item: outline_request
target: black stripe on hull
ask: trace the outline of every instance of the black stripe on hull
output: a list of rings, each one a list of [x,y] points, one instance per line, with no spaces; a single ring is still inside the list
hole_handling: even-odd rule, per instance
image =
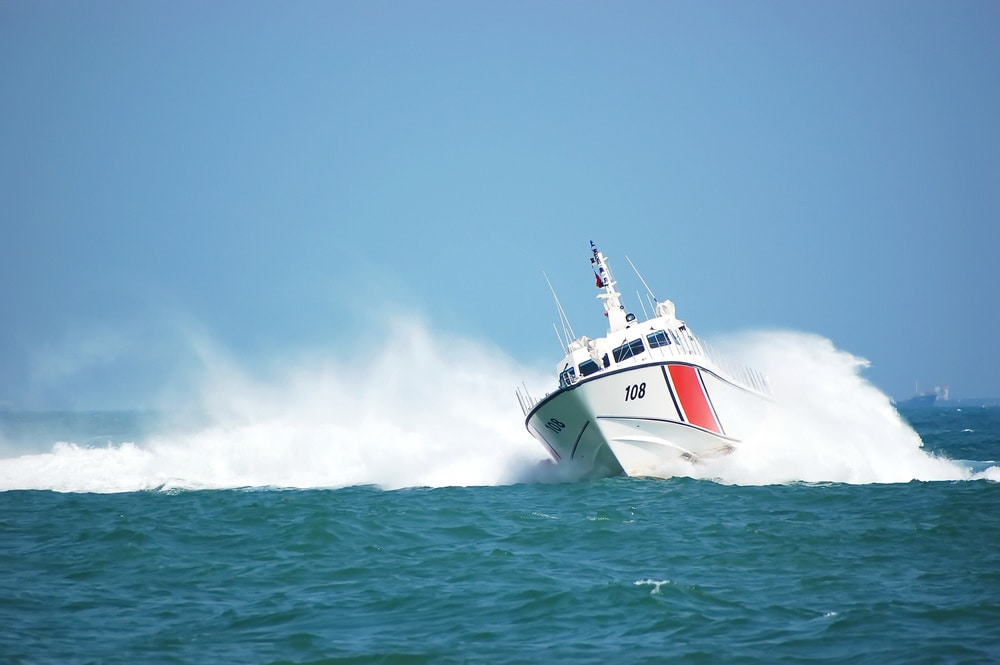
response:
[[[680,405],[669,376],[668,371],[668,364],[663,364],[661,368],[668,391],[675,407],[675,410],[682,421],[686,420],[684,413]]]
[[[578,446],[588,426],[589,426],[591,422],[589,419],[584,425],[576,439],[571,453],[570,460],[574,459],[577,451]]]

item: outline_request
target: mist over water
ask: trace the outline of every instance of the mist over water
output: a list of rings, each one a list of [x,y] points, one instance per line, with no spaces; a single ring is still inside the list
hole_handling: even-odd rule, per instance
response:
[[[763,427],[729,456],[694,466],[689,475],[738,484],[769,484],[795,482],[892,483],[916,480],[955,480],[972,478],[970,470],[955,462],[923,451],[921,438],[899,414],[888,397],[864,379],[861,372],[869,362],[835,347],[830,340],[814,335],[785,331],[750,332],[725,341],[723,347],[728,356],[767,372],[775,398]]]
[[[157,431],[140,440],[99,447],[79,445],[79,441],[57,442],[49,453],[0,460],[0,489],[37,488],[70,491],[118,492],[160,488],[331,487],[370,484],[391,488],[414,486],[483,485],[513,482],[545,457],[545,451],[526,432],[514,388],[523,380],[535,391],[543,391],[547,377],[521,367],[492,346],[429,331],[421,321],[398,320],[377,348],[359,345],[333,353],[314,353],[286,361],[284,368],[265,378],[252,375],[217,350],[200,348],[206,370],[186,412],[198,415],[167,418]]]
[[[201,415],[195,423],[172,419],[140,440],[94,446],[76,441],[52,442],[50,452],[0,460],[0,489],[51,489],[61,491],[121,492],[151,489],[261,487],[337,487],[371,484],[389,489],[412,486],[488,485],[563,479],[560,471],[545,464],[546,452],[526,431],[513,389],[524,381],[537,398],[554,387],[555,379],[535,369],[522,367],[488,344],[432,332],[419,320],[400,320],[380,347],[298,357],[267,378],[251,375],[220,353],[203,353],[206,368],[194,406]],[[745,333],[725,340],[724,352],[767,373],[776,397],[763,429],[728,457],[696,464],[680,462],[667,473],[736,484],[815,482],[873,483],[967,479],[974,475],[960,464],[925,453],[918,435],[900,418],[888,398],[861,377],[865,361],[835,348],[828,339],[792,332]],[[995,466],[985,476],[996,481]]]

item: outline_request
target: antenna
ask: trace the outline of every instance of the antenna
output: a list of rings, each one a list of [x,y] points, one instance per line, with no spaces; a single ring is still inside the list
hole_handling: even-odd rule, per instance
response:
[[[562,306],[550,281],[546,274],[543,271],[543,275],[549,287],[556,304],[563,330],[563,335],[567,341],[563,347],[568,347],[568,340],[576,339],[576,336]]]
[[[554,322],[553,324],[553,328],[558,340],[560,344],[561,349],[565,352],[568,347],[568,342],[563,340],[563,339],[559,332]]]
[[[631,260],[627,255],[625,260],[627,260],[647,291],[654,301],[658,301],[650,288]]]
[[[648,319],[649,317],[644,304],[643,299],[638,291],[637,292],[637,298],[643,311],[643,313],[644,319]]]

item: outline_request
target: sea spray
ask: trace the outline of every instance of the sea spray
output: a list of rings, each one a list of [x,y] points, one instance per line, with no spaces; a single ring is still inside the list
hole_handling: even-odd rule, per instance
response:
[[[737,484],[771,484],[797,481],[814,482],[873,483],[907,482],[913,480],[955,480],[969,477],[968,471],[954,462],[926,453],[918,434],[902,419],[888,397],[863,378],[862,371],[869,365],[867,360],[836,348],[831,341],[820,336],[788,331],[751,332],[729,338],[720,343],[727,354],[767,373],[774,396],[763,427],[737,447],[731,456],[692,466],[691,475]]]
[[[395,321],[377,346],[359,344],[341,352],[302,356],[266,379],[256,378],[209,344],[201,343],[197,351],[205,366],[196,406],[201,415],[193,425],[174,422],[144,440],[100,447],[81,446],[70,442],[57,443],[49,453],[0,460],[0,489],[37,488],[70,491],[118,492],[160,488],[331,487],[372,484],[387,488],[414,486],[485,485],[512,482],[543,461],[546,453],[526,432],[513,388],[525,381],[534,392],[544,391],[545,376],[517,365],[494,346],[432,332],[419,320],[402,319]]]
[[[265,379],[252,374],[208,344],[198,350],[205,368],[196,402],[202,417],[194,423],[168,422],[157,432],[132,441],[96,446],[70,442],[55,443],[50,452],[0,460],[0,489],[52,489],[60,491],[117,492],[151,489],[261,487],[338,487],[367,484],[388,488],[416,486],[480,485],[574,480],[572,471],[547,463],[545,451],[525,430],[513,389],[524,381],[532,394],[541,395],[555,387],[555,378],[519,365],[489,344],[435,333],[418,319],[398,319],[380,344],[300,357]],[[919,436],[900,417],[888,398],[860,375],[867,363],[819,336],[783,331],[740,334],[715,343],[728,355],[768,373],[774,396],[764,427],[727,457],[695,463],[679,460],[663,475],[711,479],[728,484],[757,485],[797,482],[879,483],[970,478],[967,468],[924,452]],[[997,467],[975,477],[990,478]]]

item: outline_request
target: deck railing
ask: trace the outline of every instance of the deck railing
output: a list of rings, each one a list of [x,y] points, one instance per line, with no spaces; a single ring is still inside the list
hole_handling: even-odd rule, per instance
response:
[[[523,386],[516,387],[516,394],[523,413],[526,416],[534,407],[538,402],[539,400],[532,397],[528,391],[527,387],[522,385]]]

